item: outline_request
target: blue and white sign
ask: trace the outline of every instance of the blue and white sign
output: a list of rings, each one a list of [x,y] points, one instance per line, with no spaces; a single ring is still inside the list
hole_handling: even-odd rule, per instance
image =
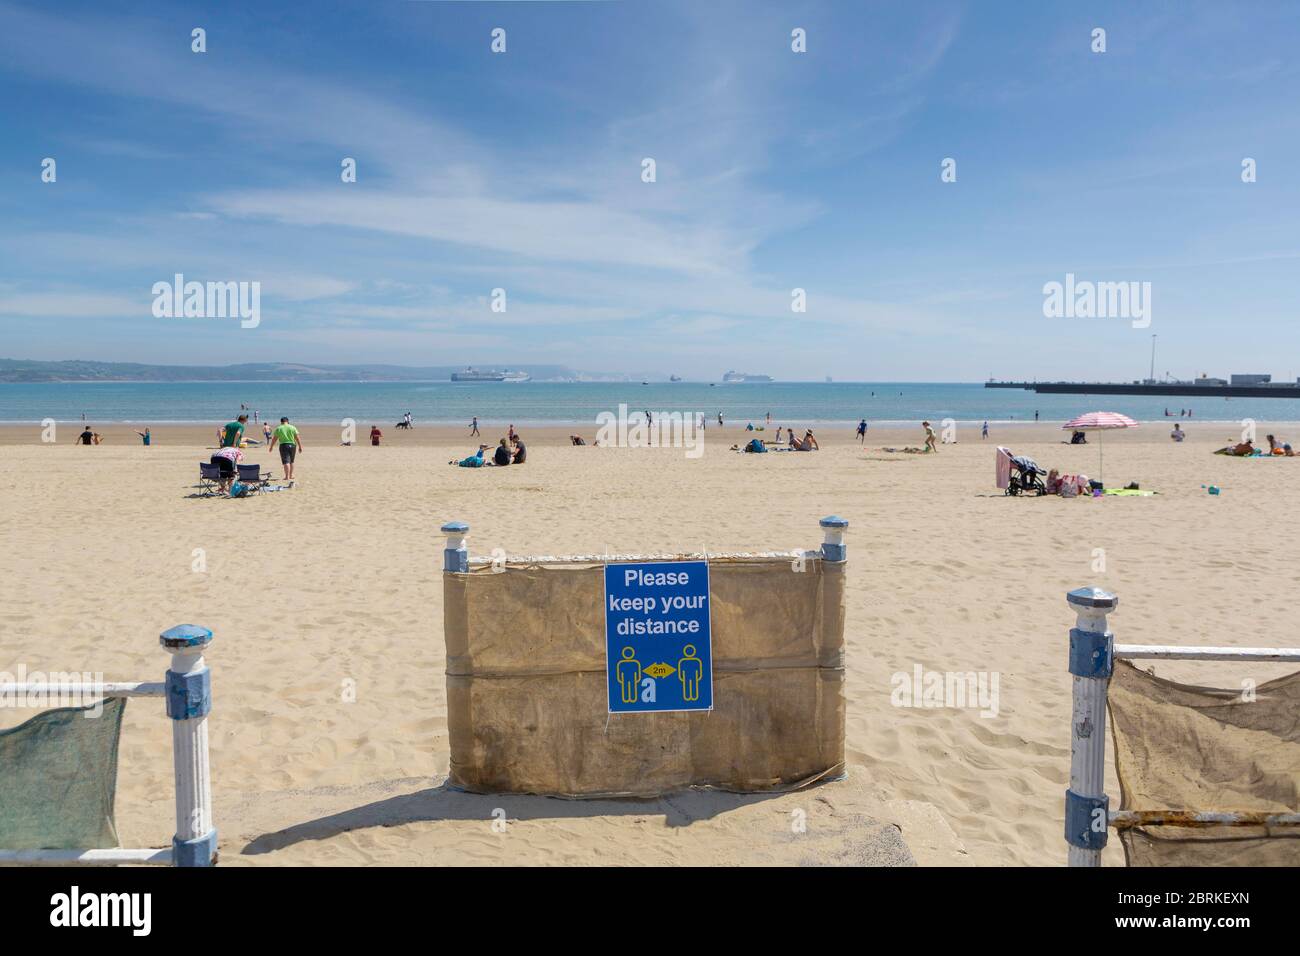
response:
[[[605,566],[605,601],[608,704],[609,713],[637,713],[675,711],[711,711],[713,701],[708,562],[704,561],[616,564]]]

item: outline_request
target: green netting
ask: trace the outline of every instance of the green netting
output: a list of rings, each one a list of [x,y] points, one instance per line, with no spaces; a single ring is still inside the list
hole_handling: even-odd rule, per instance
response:
[[[14,728],[0,732],[0,848],[18,850],[41,849],[88,849],[111,848],[119,846],[113,818],[119,741],[125,698],[105,699],[99,716],[86,716],[97,708],[64,708],[46,711]]]

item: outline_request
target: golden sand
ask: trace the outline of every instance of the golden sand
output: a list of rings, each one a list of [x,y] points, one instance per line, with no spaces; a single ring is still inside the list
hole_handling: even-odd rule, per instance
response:
[[[1063,862],[1062,811],[1069,764],[1070,681],[1066,669],[1069,588],[1096,583],[1121,595],[1111,623],[1120,640],[1136,643],[1293,644],[1291,598],[1300,575],[1290,519],[1300,498],[1300,460],[1240,460],[1210,454],[1233,437],[1233,426],[1193,423],[1181,445],[1159,423],[1104,437],[1107,485],[1136,482],[1161,494],[1151,498],[1007,499],[994,487],[994,446],[1001,442],[1047,466],[1097,476],[1098,445],[1066,446],[1053,425],[1001,428],[986,442],[970,427],[935,456],[886,455],[881,445],[919,444],[920,429],[872,431],[865,451],[847,428],[821,432],[818,454],[740,455],[726,449],[750,436],[739,429],[709,429],[700,459],[676,449],[571,448],[567,428],[528,431],[529,462],[521,468],[472,470],[447,467],[473,448],[464,428],[385,429],[384,445],[340,447],[337,429],[306,427],[296,489],[239,500],[193,497],[197,463],[210,455],[214,428],[157,428],[147,449],[128,426],[99,427],[106,444],[78,448],[71,426],[43,445],[37,428],[0,428],[5,547],[0,555],[0,670],[96,671],[109,680],[160,679],[167,663],[157,632],[181,621],[212,627],[213,710],[210,722],[213,787],[222,863],[300,864],[845,862],[841,838],[859,817],[899,822],[920,863],[1055,864]],[[778,799],[697,793],[665,801],[582,803],[526,798],[476,798],[433,791],[447,773],[440,524],[454,518],[469,523],[472,552],[536,553],[792,549],[819,544],[818,517],[834,513],[850,520],[846,630],[849,780]],[[124,845],[167,845],[172,831],[170,731],[156,700],[129,705],[122,745],[117,817]],[[998,673],[999,712],[894,707],[891,675],[924,670]],[[1276,668],[1186,664],[1160,672],[1211,683],[1277,675]],[[803,807],[812,837],[792,859],[787,816]],[[249,456],[279,475],[278,455],[250,448]],[[509,822],[505,834],[491,827],[498,806]],[[5,727],[31,714],[4,711]],[[1113,840],[1106,862],[1122,857]]]

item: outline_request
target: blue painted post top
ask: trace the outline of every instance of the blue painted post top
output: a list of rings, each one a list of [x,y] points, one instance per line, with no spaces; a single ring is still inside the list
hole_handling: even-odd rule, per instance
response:
[[[444,558],[443,567],[445,572],[465,574],[469,572],[469,553],[465,543],[465,539],[469,531],[469,526],[465,522],[451,521],[442,525],[441,530],[447,537],[443,554]]]
[[[213,632],[209,629],[200,626],[189,624],[181,624],[168,629],[160,634],[160,643],[164,648],[174,651],[190,648],[203,648],[213,640]]]
[[[1067,592],[1067,601],[1071,606],[1081,609],[1114,610],[1118,604],[1118,597],[1114,594],[1103,589],[1094,587],[1083,587]]]
[[[820,519],[819,523],[824,533],[824,538],[821,550],[823,560],[830,562],[844,562],[847,558],[847,550],[844,541],[844,535],[848,527],[849,521],[838,516],[832,515]]]

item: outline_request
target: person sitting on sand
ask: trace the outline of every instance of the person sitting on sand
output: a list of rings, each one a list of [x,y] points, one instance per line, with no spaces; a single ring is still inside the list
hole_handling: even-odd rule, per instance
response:
[[[151,445],[151,434],[150,430],[147,426],[143,432],[136,432],[141,437],[143,445],[147,447]]]
[[[819,450],[819,445],[811,429],[807,429],[801,443],[801,450],[808,451],[815,450]]]
[[[89,446],[95,443],[94,441],[95,433],[87,426],[85,430],[80,434],[78,440],[80,444]]]
[[[1058,469],[1053,468],[1049,471],[1045,481],[1045,485],[1046,493],[1050,495],[1059,494],[1060,488],[1062,483],[1060,474]]]
[[[506,438],[500,438],[499,444],[494,453],[493,464],[497,466],[508,466],[511,462],[511,453]]]
[[[1279,455],[1284,453],[1280,443],[1278,442],[1273,434],[1268,434],[1266,438],[1269,444],[1269,455]]]
[[[526,463],[527,451],[526,446],[517,432],[514,439],[513,464],[517,465]]]
[[[937,452],[936,436],[933,428],[928,421],[923,421],[922,425],[925,431],[925,440],[924,445],[926,452]]]
[[[570,435],[571,444],[575,446],[581,446],[586,444],[584,439],[580,436],[576,435]]]
[[[97,432],[93,432],[93,445],[100,445],[103,441],[103,437]]]
[[[370,439],[372,446],[379,446],[382,438],[382,432],[377,425],[372,425],[372,428],[370,432]]]
[[[1180,425],[1176,423],[1170,436],[1173,441],[1178,442],[1182,442],[1185,438],[1186,433],[1182,431]]]

